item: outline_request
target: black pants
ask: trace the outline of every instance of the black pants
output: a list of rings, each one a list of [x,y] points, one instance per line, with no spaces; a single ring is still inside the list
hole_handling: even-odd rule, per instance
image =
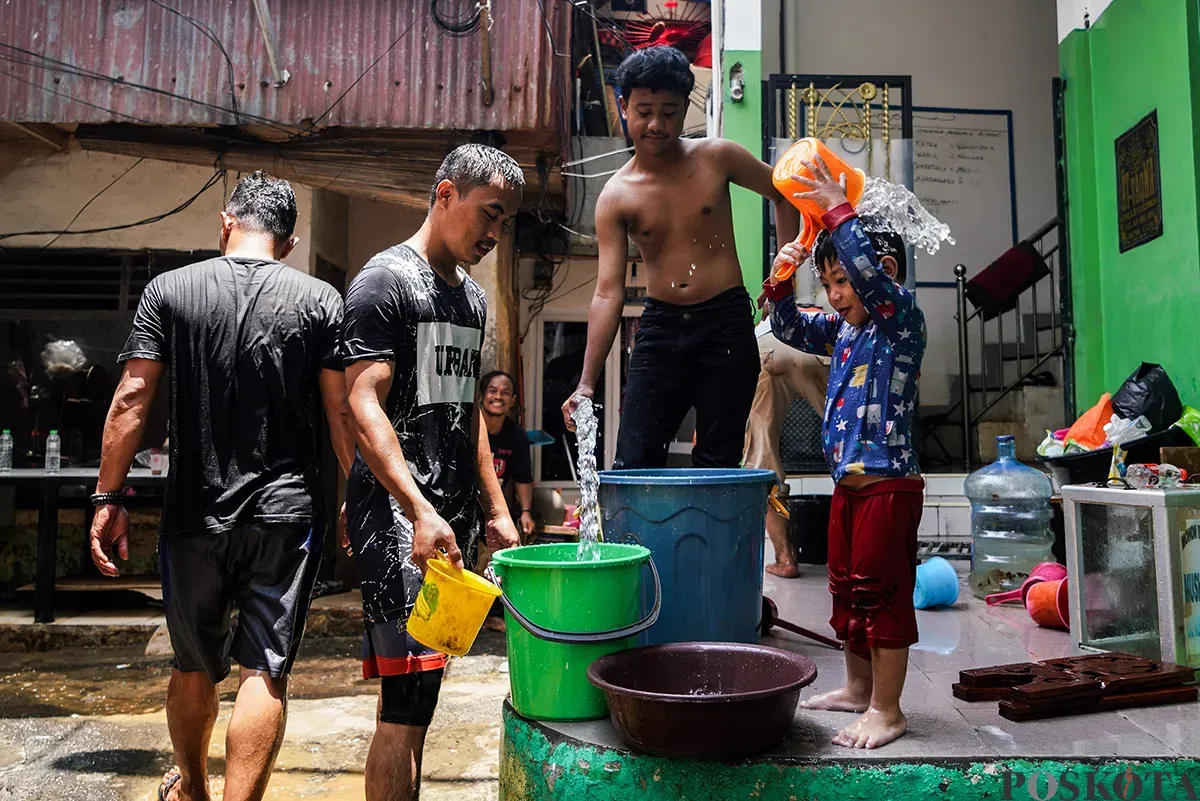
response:
[[[669,446],[690,408],[696,408],[696,444],[691,458],[695,468],[735,468],[741,465],[746,425],[755,392],[760,365],[749,294],[739,286],[697,305],[680,306],[647,299],[629,366],[618,437],[614,469],[664,468]]]

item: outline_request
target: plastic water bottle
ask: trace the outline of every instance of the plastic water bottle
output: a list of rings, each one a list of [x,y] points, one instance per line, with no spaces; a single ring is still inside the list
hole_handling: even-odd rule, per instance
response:
[[[978,597],[1019,588],[1035,564],[1053,560],[1050,498],[1053,492],[1050,480],[1044,473],[1016,461],[1014,437],[1001,435],[997,440],[998,459],[994,463],[972,473],[965,481],[964,493],[970,501],[973,545],[972,566],[969,582],[973,594]]]
[[[61,459],[61,440],[56,430],[51,430],[45,444],[45,470],[49,473],[55,473],[59,472]]]
[[[0,472],[10,472],[12,468],[13,460],[14,441],[10,430],[6,429],[0,432]]]

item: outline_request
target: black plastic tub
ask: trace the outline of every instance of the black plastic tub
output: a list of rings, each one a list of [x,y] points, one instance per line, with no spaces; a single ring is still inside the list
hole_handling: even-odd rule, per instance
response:
[[[1106,481],[1111,465],[1113,448],[1109,447],[1090,452],[1059,457],[1043,460],[1050,470],[1056,492],[1068,484],[1086,484]],[[1160,447],[1191,446],[1195,443],[1183,429],[1172,427],[1131,442],[1126,447],[1126,464],[1155,464],[1160,462]]]
[[[801,690],[815,679],[818,671],[812,660],[793,652],[759,645],[728,643],[680,643],[625,650],[596,660],[589,668],[588,679],[606,695],[613,725],[632,748],[645,753],[666,757],[731,761],[745,758],[772,747],[786,736],[793,722]]]

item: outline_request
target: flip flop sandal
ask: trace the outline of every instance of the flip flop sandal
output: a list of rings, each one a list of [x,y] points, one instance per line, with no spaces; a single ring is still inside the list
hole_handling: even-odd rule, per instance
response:
[[[170,792],[182,779],[181,773],[177,767],[173,767],[168,773],[161,784],[157,795],[158,801],[168,801],[168,796]]]

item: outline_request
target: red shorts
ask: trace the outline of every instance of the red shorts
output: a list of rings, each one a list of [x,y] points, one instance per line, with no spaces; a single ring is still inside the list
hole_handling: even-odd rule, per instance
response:
[[[844,641],[848,650],[861,658],[870,659],[870,648],[905,648],[918,642],[913,596],[917,558],[917,532],[922,513],[924,484],[907,479],[878,481],[857,491],[836,487],[833,495],[828,535],[828,569],[830,590],[833,597],[833,612],[830,623],[838,639]]]

